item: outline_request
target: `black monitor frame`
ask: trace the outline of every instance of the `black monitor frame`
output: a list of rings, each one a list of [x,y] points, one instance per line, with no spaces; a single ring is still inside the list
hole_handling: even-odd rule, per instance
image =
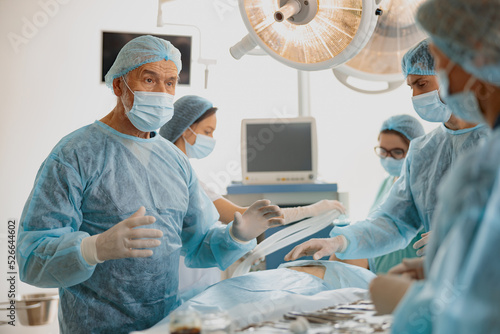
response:
[[[132,32],[126,32],[102,31],[101,73],[101,82],[104,82],[104,77],[114,62],[119,52],[123,47],[127,43],[134,38],[144,35],[150,35],[170,41],[181,53],[182,70],[179,75],[179,85],[183,85],[190,86],[192,83],[191,65],[193,53],[193,36],[189,35],[171,34],[148,33]]]

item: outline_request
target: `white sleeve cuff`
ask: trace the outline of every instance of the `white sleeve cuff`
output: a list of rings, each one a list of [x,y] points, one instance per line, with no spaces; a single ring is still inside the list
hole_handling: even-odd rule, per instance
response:
[[[96,242],[97,238],[100,235],[95,235],[93,236],[87,237],[82,240],[81,245],[81,252],[82,256],[89,265],[96,265],[96,264],[104,262],[98,259],[97,254]]]

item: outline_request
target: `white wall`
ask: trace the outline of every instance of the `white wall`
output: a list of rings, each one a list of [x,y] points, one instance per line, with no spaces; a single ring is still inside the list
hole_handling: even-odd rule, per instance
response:
[[[156,0],[0,0],[0,62],[2,77],[0,81],[1,106],[0,117],[0,234],[5,233],[8,218],[20,218],[24,203],[29,194],[38,168],[58,140],[69,132],[104,116],[112,109],[115,99],[110,90],[100,83],[101,29],[146,31],[156,26]],[[211,99],[219,107],[217,136],[218,143],[214,153],[201,163],[193,163],[201,178],[207,181],[229,182],[224,172],[233,179],[239,179],[233,170],[232,161],[239,163],[239,132],[241,118],[297,115],[297,72],[267,57],[245,57],[239,61],[232,59],[227,49],[246,34],[235,0],[174,0],[164,4],[164,20],[169,23],[196,25],[202,31],[201,48],[203,58],[215,58],[218,63],[210,68],[209,89],[205,90],[198,84],[191,88],[179,87],[177,97],[188,94],[199,94]],[[398,113],[412,113],[409,88],[403,87],[391,93],[377,96],[362,95],[349,90],[336,81],[330,71],[311,73],[312,95],[312,115],[317,118],[320,146],[319,171],[324,180],[338,183],[341,190],[350,192],[351,216],[362,219],[371,204],[377,188],[384,174],[373,151],[379,127],[384,119]],[[6,286],[3,278],[6,260],[3,256],[0,260],[0,301],[6,300]],[[57,325],[34,328],[24,327],[24,333],[44,333],[57,332]],[[201,83],[204,68],[194,63],[195,82]],[[28,293],[37,289],[24,284],[19,284],[18,293]],[[9,39],[14,34],[25,38],[22,44],[14,45]],[[22,327],[2,329],[2,333],[22,333]],[[32,24],[38,24],[34,30],[27,27]]]

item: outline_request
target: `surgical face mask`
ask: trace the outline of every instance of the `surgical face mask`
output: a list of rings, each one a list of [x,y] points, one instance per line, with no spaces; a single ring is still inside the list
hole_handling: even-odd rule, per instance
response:
[[[132,91],[124,78],[124,83],[134,96],[134,100],[132,108],[130,110],[126,110],[126,115],[134,126],[139,130],[145,132],[150,132],[158,129],[170,120],[173,116],[174,111],[173,106],[173,102],[174,96],[166,93],[160,92]]]
[[[393,158],[389,157],[385,158],[381,158],[380,160],[381,164],[383,167],[391,176],[398,177],[400,176],[404,161],[404,159],[397,160]]]
[[[193,145],[189,144],[184,137],[185,144],[186,154],[189,158],[195,158],[200,159],[204,158],[210,154],[213,150],[215,146],[216,142],[214,138],[200,134],[195,133],[191,128],[188,128],[196,137],[195,143]]]
[[[430,92],[416,96],[412,97],[412,102],[415,110],[420,117],[425,120],[431,122],[435,122],[444,123],[448,121],[451,115],[451,110],[446,105],[442,103],[437,90],[435,90]]]
[[[440,85],[440,94],[443,100],[455,116],[467,122],[474,123],[487,123],[481,111],[478,100],[474,93],[470,89],[477,79],[471,77],[466,84],[463,91],[455,94],[449,94],[449,80],[448,76],[451,69],[449,65],[446,70],[438,70],[436,74]]]
[[[470,89],[476,80],[474,77],[471,77],[464,87],[464,91],[455,94],[449,95],[446,97],[445,101],[455,115],[459,118],[467,122],[474,123],[486,123],[486,120],[483,115],[478,101],[476,95]]]

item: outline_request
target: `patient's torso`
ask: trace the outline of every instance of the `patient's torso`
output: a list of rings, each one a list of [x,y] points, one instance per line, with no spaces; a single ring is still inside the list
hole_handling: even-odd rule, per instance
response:
[[[324,277],[326,269],[324,266],[318,265],[308,265],[306,266],[288,267],[287,269],[295,270],[301,272],[307,273],[317,277],[321,279],[324,279]]]

